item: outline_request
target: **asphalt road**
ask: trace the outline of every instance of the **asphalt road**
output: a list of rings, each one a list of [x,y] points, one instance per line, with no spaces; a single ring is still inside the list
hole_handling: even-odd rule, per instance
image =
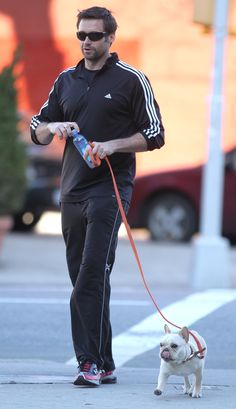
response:
[[[0,343],[0,359],[34,359],[66,362],[73,357],[70,329],[69,301],[71,288],[64,257],[64,244],[60,236],[20,235],[12,234],[7,240],[4,247],[1,263],[0,282],[0,302],[1,306],[0,323],[1,332]],[[111,318],[113,326],[113,338],[123,333],[149,316],[155,313],[155,309],[144,287],[127,240],[121,238],[117,254],[117,261],[112,276]],[[207,362],[207,368],[236,368],[236,359],[233,347],[236,333],[235,318],[235,310],[236,300],[225,303],[210,314],[206,306],[205,315],[191,326],[202,334],[209,344]],[[171,271],[159,274],[158,259],[154,262],[157,267],[150,273],[149,266],[153,261],[158,251],[168,251],[168,246],[160,249],[157,244],[139,241],[138,246],[144,268],[148,267],[147,278],[151,290],[156,300],[162,308],[181,300],[193,293],[183,277],[177,272],[176,277],[171,277]],[[159,367],[158,346],[127,362],[123,366],[146,367]],[[179,251],[180,258],[178,264],[183,266],[183,271],[189,263],[186,261],[188,245],[177,247],[169,246],[169,258],[174,251]],[[179,317],[177,321],[185,323],[184,317]],[[172,269],[178,269],[173,264]],[[199,309],[198,304],[193,307]],[[157,313],[157,320],[161,320]],[[224,344],[224,353],[221,352]]]

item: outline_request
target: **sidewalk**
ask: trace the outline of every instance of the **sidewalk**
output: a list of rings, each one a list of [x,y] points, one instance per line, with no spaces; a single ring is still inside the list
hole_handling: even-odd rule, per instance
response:
[[[137,409],[168,408],[176,408],[181,407],[194,409],[201,406],[202,409],[230,409],[235,407],[236,401],[236,370],[205,369],[204,375],[202,399],[193,399],[181,393],[182,378],[171,377],[163,395],[159,397],[153,394],[158,374],[158,369],[139,369],[123,367],[117,369],[118,385],[103,385],[98,388],[85,388],[75,387],[72,383],[76,375],[74,366],[46,361],[0,360],[0,406],[5,409],[54,409],[79,409],[83,408],[122,409],[133,408]],[[70,288],[65,260],[65,253],[64,244],[60,236],[46,236],[11,234],[5,241],[0,261],[0,288],[4,290],[19,288],[33,288],[54,287]],[[142,264],[150,286],[156,288],[186,288],[191,290],[191,271],[192,255],[191,244],[171,245],[162,245],[138,240],[136,242]],[[124,288],[124,279],[126,288],[144,291],[139,272],[127,240],[121,238],[119,242],[115,267],[112,274],[113,286],[117,288]],[[232,287],[236,287],[236,247],[231,247],[230,252],[230,274]]]
[[[0,285],[14,285],[53,284],[70,286],[68,276],[65,255],[65,248],[62,236],[11,234],[5,240],[2,253],[0,253]],[[191,289],[193,254],[192,244],[162,244],[149,241],[135,239],[136,246],[145,275],[151,287],[185,287]],[[141,281],[139,270],[128,239],[119,239],[115,263],[112,275],[112,280],[113,286],[124,286],[124,282],[127,287],[140,287]],[[229,254],[229,272],[231,287],[236,288],[236,246],[230,247]],[[214,271],[212,280],[214,283]]]
[[[182,378],[171,377],[163,395],[158,397],[153,394],[156,384],[158,370],[150,369],[143,369],[138,371],[134,368],[121,368],[117,370],[118,381],[117,385],[103,385],[93,388],[76,387],[72,384],[75,374],[70,366],[46,362],[17,363],[7,362],[1,362],[0,389],[0,401],[4,409],[41,409],[45,408],[50,409],[54,408],[61,409],[80,409],[90,407],[106,409],[125,409],[129,408],[140,409],[168,408],[192,408],[201,407],[201,409],[235,409],[236,383],[235,370],[204,370],[203,397],[199,399],[194,399],[182,393]]]

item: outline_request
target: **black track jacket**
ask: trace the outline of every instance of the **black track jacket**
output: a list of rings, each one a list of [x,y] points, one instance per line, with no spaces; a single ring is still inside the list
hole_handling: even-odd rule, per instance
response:
[[[160,148],[164,145],[164,130],[159,109],[154,97],[152,89],[148,80],[144,74],[118,59],[117,54],[113,53],[102,68],[96,74],[89,87],[84,74],[84,60],[80,61],[76,67],[69,68],[61,73],[56,80],[49,94],[48,99],[42,107],[38,115],[33,116],[30,127],[33,143],[39,144],[35,131],[40,122],[50,122],[73,121],[77,123],[82,134],[90,141],[107,141],[113,139],[127,138],[139,131],[146,139],[148,150]],[[110,194],[113,189],[109,170],[105,160],[99,168],[90,169],[73,145],[72,138],[68,138],[65,145],[63,160],[61,186],[61,202],[76,202],[93,196]],[[121,195],[126,200],[130,200],[135,172],[135,155],[131,153],[115,153],[109,157]]]

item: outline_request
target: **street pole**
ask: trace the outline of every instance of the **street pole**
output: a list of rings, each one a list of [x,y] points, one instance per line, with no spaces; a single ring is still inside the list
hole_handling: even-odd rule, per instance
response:
[[[227,32],[228,8],[228,0],[216,0],[215,8],[214,29],[215,46],[214,53],[214,59],[210,116],[210,120],[208,136],[208,151],[207,160],[203,170],[202,191],[200,236],[193,239],[193,270],[192,285],[194,289],[229,287],[229,242],[221,236],[222,220],[222,212],[224,181],[224,155],[222,147],[222,111],[223,89],[223,79],[224,45]]]

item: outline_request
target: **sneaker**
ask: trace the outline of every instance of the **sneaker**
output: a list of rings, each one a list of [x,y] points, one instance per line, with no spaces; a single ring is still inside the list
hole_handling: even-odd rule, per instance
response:
[[[117,383],[117,378],[114,374],[113,371],[108,371],[102,370],[101,373],[101,383],[104,384],[113,384]]]
[[[80,364],[79,369],[79,373],[77,378],[74,382],[74,386],[75,385],[99,386],[101,377],[100,371],[98,369],[96,364],[89,361],[85,361],[84,363]]]

